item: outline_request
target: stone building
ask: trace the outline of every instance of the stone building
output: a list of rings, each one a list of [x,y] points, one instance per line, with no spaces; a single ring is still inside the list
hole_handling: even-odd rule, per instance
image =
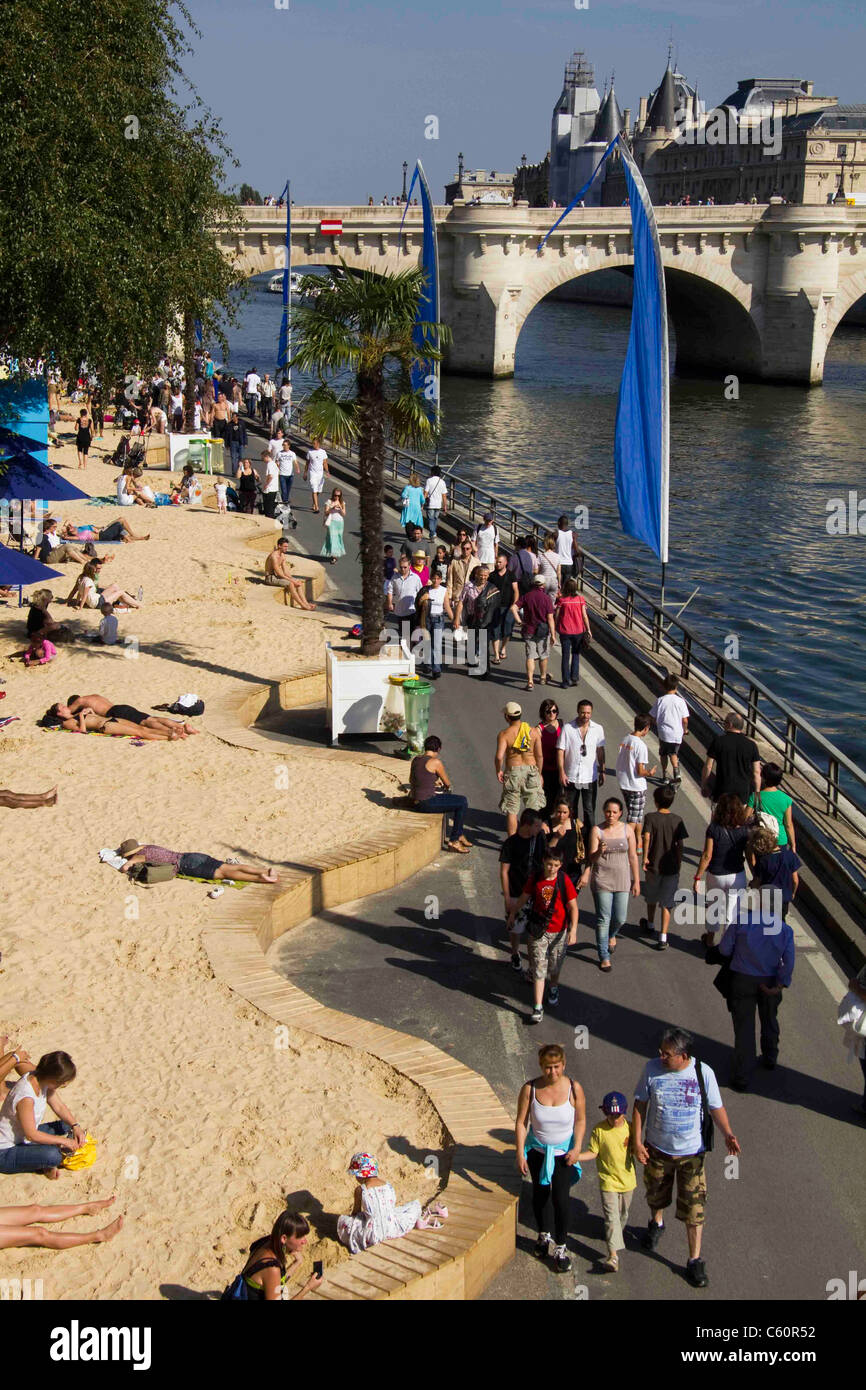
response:
[[[594,82],[593,68],[586,60],[584,51],[576,51],[566,66],[562,91],[553,111],[550,142],[549,200],[564,207],[589,177],[592,170],[591,155],[586,148],[593,132],[601,103]]]
[[[445,205],[451,205],[457,200],[463,200],[468,203],[475,202],[488,202],[494,204],[506,204],[512,202],[514,194],[514,175],[493,171],[488,172],[484,170],[465,170],[462,152],[458,157],[458,170],[456,178],[445,186]]]

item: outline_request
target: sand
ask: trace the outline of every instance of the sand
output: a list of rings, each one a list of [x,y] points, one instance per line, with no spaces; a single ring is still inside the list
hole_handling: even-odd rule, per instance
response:
[[[267,520],[187,508],[122,509],[136,532],[152,531],[150,542],[113,546],[110,580],[146,595],[142,611],[120,615],[121,633],[136,643],[111,649],[80,642],[60,646],[55,662],[27,670],[9,654],[22,648],[24,609],[0,604],[0,715],[20,718],[3,730],[3,787],[37,792],[59,783],[58,805],[44,810],[0,810],[4,854],[0,927],[0,1029],[37,1056],[61,1048],[75,1060],[79,1077],[64,1094],[74,1115],[96,1135],[100,1150],[94,1167],[49,1181],[38,1175],[0,1176],[0,1204],[91,1200],[115,1192],[126,1224],[114,1242],[67,1251],[4,1251],[1,1276],[42,1280],[45,1299],[195,1297],[221,1290],[242,1265],[242,1250],[267,1231],[290,1194],[297,1209],[332,1216],[352,1206],[348,1159],[359,1148],[376,1152],[401,1201],[431,1194],[424,1168],[396,1149],[438,1154],[446,1136],[423,1090],[369,1056],[290,1030],[283,1049],[274,1022],[214,980],[199,938],[214,909],[205,884],[178,881],[135,892],[125,878],[97,860],[98,850],[130,838],[280,867],[370,833],[391,814],[365,793],[394,793],[399,776],[346,759],[325,760],[288,748],[263,754],[209,735],[207,712],[195,722],[202,732],[180,743],[135,745],[131,741],[42,731],[34,721],[55,700],[93,692],[143,708],[194,691],[208,703],[323,662],[323,641],[345,634],[345,618],[330,627],[326,606],[312,614],[289,609],[246,577],[261,573],[263,556],[245,547],[245,538],[274,528]],[[99,444],[86,471],[77,472],[73,446],[50,455],[68,466],[65,476],[94,495],[109,494],[118,470],[103,463]],[[297,1283],[307,1278],[313,1258],[332,1265],[347,1253],[314,1230]],[[58,508],[65,521],[105,524],[121,511],[79,503]],[[51,614],[80,632],[96,630],[99,614],[54,605]],[[79,569],[68,563],[51,590],[65,598]],[[80,1218],[59,1229],[92,1230],[106,1218]],[[110,452],[117,438],[109,427],[103,444]]]

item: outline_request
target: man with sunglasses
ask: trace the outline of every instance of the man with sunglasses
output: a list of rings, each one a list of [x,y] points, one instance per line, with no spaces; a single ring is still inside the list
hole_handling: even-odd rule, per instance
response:
[[[576,720],[562,725],[557,742],[557,759],[560,783],[568,796],[574,814],[589,828],[595,823],[598,788],[603,784],[605,776],[605,737],[603,727],[592,720],[593,706],[591,700],[582,700],[578,703]]]

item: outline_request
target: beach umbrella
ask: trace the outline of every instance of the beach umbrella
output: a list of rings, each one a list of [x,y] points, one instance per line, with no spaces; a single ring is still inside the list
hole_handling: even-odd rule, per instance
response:
[[[0,585],[21,587],[47,581],[56,577],[63,577],[61,573],[20,552],[0,544]]]
[[[90,495],[70,483],[60,474],[40,462],[29,453],[5,453],[6,444],[0,440],[0,500],[39,500],[51,502],[90,501]]]
[[[15,453],[26,452],[30,450],[46,451],[46,445],[33,437],[21,434],[4,426],[0,426],[0,446],[11,450]]]

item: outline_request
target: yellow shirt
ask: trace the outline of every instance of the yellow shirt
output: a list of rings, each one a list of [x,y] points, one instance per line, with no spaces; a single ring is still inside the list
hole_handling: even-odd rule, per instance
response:
[[[589,1150],[597,1156],[597,1167],[600,1189],[604,1191],[624,1192],[632,1190],[637,1186],[633,1160],[628,1151],[631,1129],[627,1119],[620,1125],[609,1125],[606,1120],[595,1126],[590,1137]]]

